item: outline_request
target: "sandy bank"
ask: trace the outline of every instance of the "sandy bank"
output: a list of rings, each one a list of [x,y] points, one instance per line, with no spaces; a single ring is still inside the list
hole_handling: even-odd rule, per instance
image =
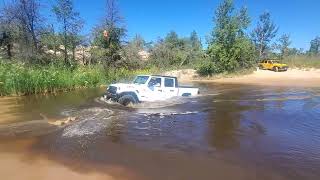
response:
[[[71,168],[63,164],[53,160],[42,153],[36,154],[31,150],[34,144],[34,140],[30,139],[25,140],[21,140],[15,141],[10,142],[0,143],[1,152],[0,153],[0,174],[2,179],[11,180],[54,180],[58,179],[79,180],[121,180],[133,178],[134,179],[138,179],[132,173],[120,167],[112,166],[105,166],[102,172],[92,171],[88,166],[88,172],[74,169],[81,168],[79,164],[74,163],[74,166]]]
[[[258,70],[253,72],[252,74],[233,77],[218,77],[202,78],[197,75],[195,70],[185,69],[187,70],[181,70],[173,71],[165,73],[167,75],[177,76],[180,81],[188,82],[192,81],[197,82],[213,82],[217,83],[240,84],[258,85],[267,86],[281,86],[304,87],[320,87],[320,69],[310,69],[306,70],[294,69],[290,69],[285,72],[276,72],[265,70]]]
[[[310,69],[312,70],[304,70],[292,69],[285,72],[276,72],[264,70],[259,70],[249,75],[241,76],[242,77],[225,78],[213,80],[214,82],[223,83],[246,84],[258,85],[267,86],[282,86],[305,87],[319,87],[320,83],[320,70]]]
[[[10,153],[1,153],[0,156],[1,160],[0,169],[0,173],[2,178],[8,180],[17,180],[21,179],[30,180],[53,180],[58,179],[81,180],[86,180],[91,179],[100,180],[112,180],[119,179],[118,177],[116,178],[110,175],[98,173],[84,174],[75,172],[64,166],[45,159],[31,160],[25,159],[24,161],[22,157],[17,156]]]

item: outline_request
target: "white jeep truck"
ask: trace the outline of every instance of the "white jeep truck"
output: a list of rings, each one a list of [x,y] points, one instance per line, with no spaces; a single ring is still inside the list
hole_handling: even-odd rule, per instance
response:
[[[179,87],[178,81],[176,77],[165,76],[153,75],[138,75],[132,83],[128,84],[119,83],[115,84],[111,84],[108,88],[104,98],[112,100],[118,102],[123,105],[126,106],[131,103],[149,102],[165,100],[175,97],[180,96],[184,97],[195,96],[199,94],[199,89],[191,87]]]

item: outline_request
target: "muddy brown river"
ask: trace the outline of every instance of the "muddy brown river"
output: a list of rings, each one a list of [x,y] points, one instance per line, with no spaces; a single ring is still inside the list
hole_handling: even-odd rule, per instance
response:
[[[37,96],[0,98],[0,166],[8,169],[0,168],[0,175],[6,179],[24,179],[29,174],[34,174],[28,179],[51,179],[46,176],[38,176],[37,168],[31,169],[27,172],[13,176],[8,171],[15,172],[17,166],[6,167],[10,161],[11,157],[19,157],[17,161],[21,161],[29,166],[41,160],[45,160],[66,168],[70,171],[80,174],[79,177],[95,173],[100,175],[107,173],[116,179],[257,179],[287,179],[294,180],[307,179],[316,180],[320,178],[320,88],[282,87],[270,87],[247,85],[204,83],[194,83],[199,86],[202,94],[198,97],[181,99],[179,98],[164,102],[145,103],[126,108],[111,102],[106,102],[99,98],[103,93],[104,89],[92,89],[47,96]],[[60,126],[50,125],[47,121],[55,121],[67,117],[76,117],[76,121],[66,125]],[[53,173],[52,177],[67,178]],[[83,179],[100,179],[94,176]],[[52,165],[48,163],[39,167]],[[28,159],[41,159],[36,161]]]

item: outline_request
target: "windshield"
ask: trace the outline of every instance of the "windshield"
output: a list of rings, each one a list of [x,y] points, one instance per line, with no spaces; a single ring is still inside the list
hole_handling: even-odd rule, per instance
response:
[[[279,65],[280,61],[272,61],[272,63],[278,63]]]
[[[136,84],[145,84],[149,78],[149,76],[137,76],[133,83]]]

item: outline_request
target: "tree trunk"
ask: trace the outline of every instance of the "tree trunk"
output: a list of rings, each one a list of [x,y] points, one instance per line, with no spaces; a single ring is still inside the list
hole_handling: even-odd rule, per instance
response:
[[[57,48],[55,44],[54,46],[54,53],[55,59],[57,56]]]
[[[82,49],[82,57],[83,65],[86,65],[85,58],[85,51],[83,46]]]
[[[54,51],[55,60],[57,57],[57,48],[58,44],[57,46],[58,42],[57,44],[57,39],[54,28],[53,23],[51,26],[53,33],[54,47],[53,45]]]
[[[30,32],[32,37],[33,43],[35,50],[35,52],[33,52],[37,54],[38,50],[38,44],[35,32],[33,22],[30,26],[30,31],[32,32]]]
[[[9,59],[13,58],[12,57],[12,52],[11,51],[12,47],[10,43],[8,43],[7,46],[7,54]]]
[[[259,52],[259,57],[261,60],[262,56],[262,45],[260,45]]]
[[[76,60],[76,56],[75,58],[76,55],[76,51],[75,53],[76,49],[73,45],[72,51],[73,59],[74,62]]]
[[[37,40],[34,34],[33,36],[32,34],[33,38],[33,42],[35,50],[35,54],[37,54],[38,50],[38,45]]]
[[[66,43],[64,43],[64,60],[66,65],[69,65],[68,60],[68,55],[67,50]]]
[[[67,44],[67,30],[66,19],[64,19],[64,60],[66,65],[69,65],[68,60]]]

